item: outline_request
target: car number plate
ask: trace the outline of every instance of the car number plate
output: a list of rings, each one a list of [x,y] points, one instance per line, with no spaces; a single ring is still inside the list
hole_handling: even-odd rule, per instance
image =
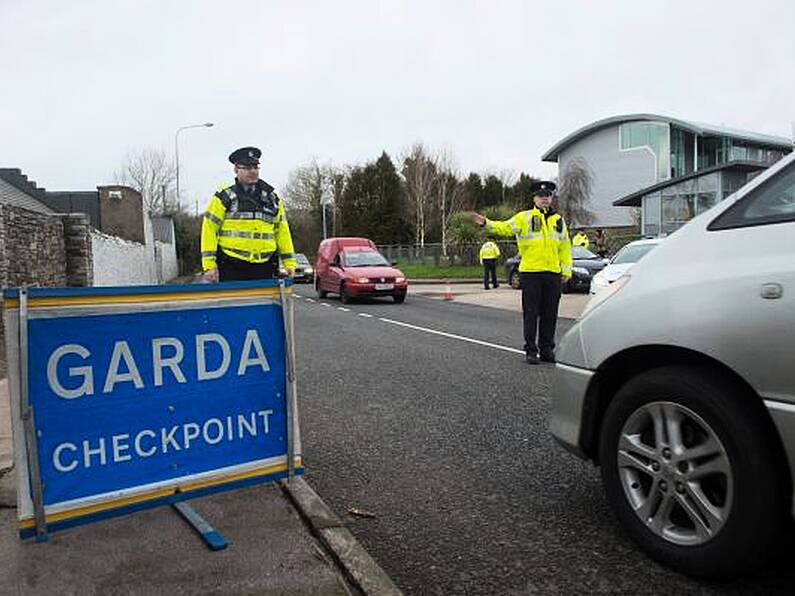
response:
[[[390,290],[394,289],[394,285],[392,284],[375,284],[375,290]]]

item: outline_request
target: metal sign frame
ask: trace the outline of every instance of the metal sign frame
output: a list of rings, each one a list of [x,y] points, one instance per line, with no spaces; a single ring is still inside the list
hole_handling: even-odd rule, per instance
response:
[[[303,472],[297,401],[295,362],[294,316],[291,280],[232,282],[210,285],[143,286],[104,288],[25,288],[4,290],[4,312],[15,462],[18,490],[17,497],[20,537],[46,541],[49,532],[157,506],[178,503],[192,498],[251,485],[288,479]],[[48,317],[166,311],[248,305],[260,306],[265,303],[280,308],[284,329],[285,378],[286,450],[283,456],[258,461],[174,478],[149,485],[132,487],[49,506],[45,502],[39,456],[41,432],[36,424],[36,412],[30,396],[29,327],[31,317]]]

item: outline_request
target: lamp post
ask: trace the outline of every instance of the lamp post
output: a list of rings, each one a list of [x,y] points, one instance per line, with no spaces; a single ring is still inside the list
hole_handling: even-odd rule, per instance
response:
[[[208,122],[207,123],[195,124],[180,127],[176,130],[175,137],[175,158],[176,180],[176,193],[177,203],[180,204],[180,188],[179,165],[179,156],[178,143],[179,133],[183,130],[193,128],[210,127],[214,126],[214,123]]]

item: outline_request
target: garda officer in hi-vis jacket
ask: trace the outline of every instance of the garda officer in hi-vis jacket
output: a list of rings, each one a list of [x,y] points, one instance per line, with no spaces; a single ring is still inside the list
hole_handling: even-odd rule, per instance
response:
[[[211,197],[202,225],[201,240],[202,265],[205,280],[211,282],[223,281],[268,279],[276,277],[281,265],[291,277],[296,265],[292,238],[282,202],[270,185],[259,178],[259,159],[262,151],[254,147],[244,147],[233,152],[228,158],[234,165],[235,183],[221,188]]]
[[[562,281],[571,277],[572,260],[570,239],[566,224],[561,215],[556,212],[551,204],[556,186],[553,182],[541,181],[531,187],[532,204],[528,210],[519,212],[507,221],[492,221],[477,213],[471,215],[475,223],[485,227],[490,233],[502,236],[515,236],[521,260],[519,266],[522,300],[526,362],[537,365],[539,361],[554,362],[554,339]]]

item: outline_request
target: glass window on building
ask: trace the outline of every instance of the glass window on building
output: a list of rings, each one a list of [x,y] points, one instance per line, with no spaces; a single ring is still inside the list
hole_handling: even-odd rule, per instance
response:
[[[668,129],[668,124],[653,122],[631,122],[620,125],[620,150],[647,148],[654,154],[657,165],[657,181],[670,179],[670,153]]]
[[[696,211],[696,215],[700,214],[708,210],[716,204],[717,200],[717,192],[699,192],[697,195]]]
[[[657,236],[660,232],[660,221],[661,217],[660,208],[661,201],[660,192],[645,195],[642,200],[643,210],[643,233],[646,235],[652,235]]]
[[[665,195],[662,198],[662,231],[665,233],[671,233],[686,223],[696,215],[696,195],[692,193],[687,194]]]

